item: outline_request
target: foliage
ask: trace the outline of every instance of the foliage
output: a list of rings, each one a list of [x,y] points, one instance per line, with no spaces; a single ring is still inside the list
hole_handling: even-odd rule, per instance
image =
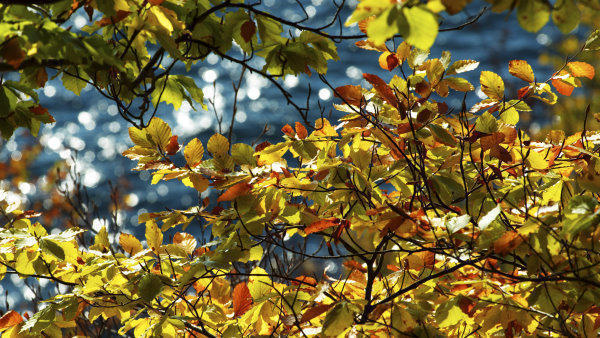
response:
[[[549,105],[596,76],[594,66],[571,57],[547,79],[540,79],[526,60],[511,60],[506,69],[524,87],[511,94],[498,71],[482,70],[478,84],[486,98],[467,108],[466,97],[476,89],[463,74],[479,68],[476,60],[452,60],[449,51],[431,59],[427,50],[436,40],[440,13],[458,14],[469,1],[394,2],[361,0],[346,23],[357,22],[364,33],[356,45],[374,51],[380,67],[394,76],[387,82],[376,74],[363,74],[369,89],[355,84],[331,88],[340,102],[333,107],[344,114],[336,123],[322,117],[308,123],[308,111],[298,106],[301,121],[282,127],[282,141],[251,146],[217,133],[204,143],[195,137],[182,145],[167,123],[156,116],[128,129],[133,146],[122,154],[138,164],[133,170],[150,171],[153,185],[163,180],[177,180],[196,192],[217,191],[216,206],[207,199],[185,210],[166,210],[141,214],[138,221],[145,226],[145,239],[104,227],[94,233],[76,226],[53,233],[2,196],[0,210],[7,222],[0,232],[0,274],[48,280],[64,287],[28,318],[12,310],[0,317],[0,328],[5,336],[103,334],[103,330],[138,336],[225,336],[286,335],[453,336],[464,335],[595,336],[600,326],[600,254],[596,245],[600,237],[600,132],[587,129],[576,134],[550,133],[546,142],[536,142],[518,127],[520,116],[536,102]],[[27,82],[28,77],[53,67],[67,88],[79,94],[86,81],[118,104],[124,117],[133,120],[128,107],[142,100],[141,113],[162,101],[178,106],[184,100],[201,104],[203,95],[189,76],[168,73],[177,61],[188,66],[212,53],[251,68],[231,51],[233,41],[246,53],[264,58],[264,69],[250,69],[275,82],[286,74],[325,73],[328,60],[337,59],[334,40],[352,37],[301,26],[237,1],[116,1],[62,2],[38,8],[46,17],[19,6],[2,6],[4,62],[20,72],[20,80],[1,83],[9,110],[3,113],[7,138],[17,125],[36,129],[43,114],[27,113],[39,107],[33,90],[46,82]],[[494,1],[493,11],[515,10],[524,29],[538,31],[551,14],[560,30],[572,30],[579,21],[560,14],[580,2],[558,0],[552,9],[546,1]],[[57,24],[81,8],[104,15],[79,36]],[[333,261],[343,266],[343,273],[301,274],[297,270],[308,261]],[[464,97],[461,109],[451,109],[443,100],[456,91]],[[185,232],[192,223],[210,235],[208,243]],[[596,30],[580,49],[595,53],[599,34]],[[282,24],[303,30],[297,37],[284,37]],[[385,43],[399,34],[405,39],[393,50]],[[321,244],[313,253],[306,248],[309,242]],[[31,101],[18,99],[19,93],[30,93]],[[150,54],[147,42],[161,46]],[[160,62],[168,54],[173,62]]]

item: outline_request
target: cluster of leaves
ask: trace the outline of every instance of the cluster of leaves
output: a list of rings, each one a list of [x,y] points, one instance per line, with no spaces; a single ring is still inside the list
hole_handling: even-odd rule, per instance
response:
[[[123,334],[132,329],[135,335],[182,335],[185,331],[210,336],[349,334],[390,335],[457,335],[464,331],[482,334],[596,335],[599,325],[599,254],[596,243],[600,235],[599,199],[600,181],[599,159],[600,133],[590,131],[569,136],[551,135],[547,143],[533,142],[516,126],[519,111],[527,111],[529,99],[553,104],[556,96],[546,82],[537,83],[528,62],[516,60],[509,64],[509,73],[529,83],[513,100],[505,92],[502,78],[491,71],[481,71],[480,85],[487,98],[467,109],[452,113],[444,103],[432,99],[435,92],[445,97],[449,89],[469,91],[474,87],[455,75],[476,68],[473,60],[450,61],[450,53],[430,60],[424,51],[404,45],[396,56],[399,66],[412,70],[411,76],[395,75],[389,83],[370,73],[363,76],[374,87],[344,86],[334,90],[343,103],[335,107],[346,114],[336,126],[321,117],[310,131],[302,123],[283,127],[284,141],[274,144],[262,143],[254,148],[240,143],[231,145],[223,135],[214,134],[205,145],[196,138],[181,147],[166,122],[154,117],[146,129],[129,129],[134,146],[123,154],[139,163],[135,170],[151,170],[154,182],[175,179],[200,192],[210,187],[219,191],[219,206],[208,212],[205,204],[185,210],[143,214],[139,220],[146,225],[145,244],[123,232],[114,245],[103,228],[88,249],[76,244],[81,231],[75,227],[51,236],[39,223],[32,223],[17,210],[4,210],[14,218],[2,231],[0,262],[6,272],[48,279],[73,288],[48,300],[46,307],[25,321],[13,311],[6,314],[2,321],[11,333],[60,335],[76,325],[77,317],[114,319]],[[341,275],[300,276],[287,273],[273,261],[274,248],[294,253],[288,241],[308,236],[322,242],[327,252],[294,252],[315,259],[343,258],[345,270]],[[200,244],[188,233],[176,232],[171,243],[164,243],[163,231],[180,225],[185,226],[196,216],[211,233],[211,242]],[[565,66],[570,76],[594,76],[587,64],[576,62]],[[174,157],[182,149],[185,164],[178,165]],[[239,263],[250,263],[248,270],[240,269]]]
[[[364,34],[358,46],[379,52],[379,66],[395,75],[387,82],[375,74],[363,74],[372,89],[354,85],[331,88],[340,102],[334,107],[344,115],[334,123],[322,117],[310,124],[305,120],[282,127],[283,141],[276,143],[263,142],[254,147],[215,133],[206,143],[195,138],[182,145],[167,123],[155,116],[142,128],[131,127],[129,133],[133,146],[122,154],[138,163],[135,170],[150,171],[153,185],[163,180],[177,180],[195,191],[217,190],[216,207],[206,199],[187,209],[144,213],[138,219],[145,227],[145,241],[122,231],[113,240],[106,226],[92,233],[74,226],[57,233],[32,220],[37,215],[19,209],[1,194],[0,209],[6,223],[0,231],[0,274],[48,280],[64,287],[30,317],[11,310],[0,318],[2,336],[103,334],[92,325],[100,322],[125,336],[243,336],[266,335],[303,336],[371,335],[376,336],[450,336],[467,335],[596,336],[600,327],[600,253],[596,244],[600,236],[600,132],[587,130],[568,136],[558,131],[549,133],[545,142],[536,142],[517,127],[521,113],[529,111],[533,102],[555,105],[559,94],[568,95],[596,72],[588,63],[570,60],[545,82],[537,78],[526,60],[512,60],[507,67],[510,74],[527,84],[514,93],[507,92],[503,78],[493,71],[481,71],[478,84],[486,97],[472,106],[453,110],[442,100],[455,90],[466,95],[476,89],[462,74],[478,67],[477,60],[452,60],[449,51],[434,59],[427,51],[437,36],[439,13],[460,11],[469,1],[364,1],[360,2],[347,23],[358,22]],[[229,52],[234,41],[244,52],[265,58],[264,69],[253,69],[269,79],[287,74],[325,72],[327,60],[337,58],[331,34],[305,28],[298,37],[283,37],[281,25],[298,26],[239,1],[141,1],[119,0],[60,2],[41,9],[46,17],[16,6],[2,7],[7,29],[3,58],[13,68],[21,68],[22,83],[29,69],[37,75],[47,67],[56,68],[67,88],[82,89],[86,81],[117,102],[124,116],[133,102],[156,106],[161,100],[177,105],[184,99],[201,104],[202,94],[189,77],[168,74],[176,61],[190,65],[212,53],[251,68]],[[54,63],[62,48],[46,59],[50,42],[34,40],[35,34],[16,34],[30,17],[40,35],[55,29],[56,37],[81,48],[67,64]],[[516,9],[525,27],[537,27],[549,5],[546,1],[494,1],[494,10]],[[90,35],[78,36],[56,25],[81,7],[89,13],[102,12],[104,17],[84,29]],[[310,275],[298,273],[308,260],[342,265],[339,270]],[[209,242],[185,232],[195,219]],[[384,43],[398,33],[406,39],[394,52]],[[3,82],[4,92],[21,98],[17,85]],[[552,10],[557,18],[560,10],[574,1],[557,1]],[[584,45],[584,49],[596,49],[597,31]],[[110,37],[115,48],[93,47]],[[15,126],[17,113],[11,110],[4,118]],[[148,54],[146,41],[160,45],[159,50]],[[161,65],[167,53],[174,63]],[[27,104],[20,98],[13,100],[17,106]],[[312,252],[306,243],[319,244]],[[78,53],[95,56],[77,59]]]

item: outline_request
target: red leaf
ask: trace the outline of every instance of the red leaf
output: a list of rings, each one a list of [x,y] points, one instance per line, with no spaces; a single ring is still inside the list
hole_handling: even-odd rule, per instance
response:
[[[179,149],[180,147],[178,141],[178,136],[176,135],[172,136],[171,136],[168,144],[166,147],[166,151],[167,155],[175,155]]]
[[[327,219],[323,219],[312,223],[304,229],[304,231],[307,235],[313,233],[318,232],[325,229],[339,225],[341,220],[337,218],[331,218]]]
[[[335,90],[335,96],[341,98],[348,103],[353,105],[360,106],[363,101],[362,90],[361,86],[355,85],[344,85],[346,86],[337,87]]]
[[[241,29],[241,35],[243,39],[247,42],[251,41],[251,40],[256,33],[256,27],[255,23],[251,20],[248,20],[242,24]]]
[[[308,133],[305,127],[299,122],[295,122],[295,125],[296,133],[299,139],[305,139],[308,135]]]
[[[4,330],[4,329],[12,327],[24,321],[20,314],[12,310],[10,310],[0,318],[0,331]]]
[[[576,77],[586,77],[592,80],[595,74],[595,69],[589,64],[585,62],[581,62],[575,61],[577,62],[568,62],[567,66],[571,74]]]
[[[263,150],[268,147],[271,143],[267,141],[265,141],[255,146],[255,152],[259,152]]]
[[[245,281],[236,285],[233,291],[232,298],[234,314],[235,317],[241,316],[250,309],[253,301],[249,290]]]
[[[309,321],[316,317],[317,317],[325,312],[335,304],[322,304],[311,308],[304,312],[300,320],[300,323],[308,322]]]
[[[529,86],[525,86],[527,87],[523,87],[518,90],[518,98],[521,99],[525,97],[530,93],[532,88]]]
[[[223,194],[218,197],[217,202],[227,201],[231,201],[240,196],[248,194],[251,190],[252,189],[252,185],[245,182],[241,182],[234,185],[227,189]]]

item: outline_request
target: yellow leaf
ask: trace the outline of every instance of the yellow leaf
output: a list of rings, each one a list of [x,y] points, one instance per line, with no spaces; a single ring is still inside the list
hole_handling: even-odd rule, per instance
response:
[[[153,117],[148,126],[145,130],[146,132],[156,144],[160,146],[161,149],[166,149],[172,135],[171,133],[171,129],[168,124],[161,119],[156,117]]]
[[[511,60],[509,63],[509,70],[510,74],[514,76],[527,82],[532,83],[536,80],[532,69],[530,65],[524,60]]]
[[[184,156],[189,166],[193,167],[199,164],[202,160],[204,149],[201,141],[194,137],[185,147],[184,152]]]
[[[222,135],[217,133],[212,136],[208,141],[207,145],[207,149],[213,156],[226,154],[229,150],[229,142],[226,137]]]
[[[188,233],[178,232],[174,235],[173,239],[173,243],[182,249],[187,253],[191,255],[195,249],[197,244],[195,237]]]
[[[192,184],[192,187],[196,189],[198,192],[202,192],[206,190],[207,189],[209,185],[209,181],[204,177],[200,174],[194,173],[189,174],[189,179]]]
[[[486,71],[482,71],[480,77],[481,88],[484,93],[490,98],[499,101],[503,100],[504,94],[504,84],[502,78],[494,72]]]
[[[263,268],[257,267],[251,271],[248,284],[248,287],[253,299],[257,301],[262,297],[270,293],[272,283],[268,276],[267,272]]]
[[[162,13],[161,7],[156,6],[152,6],[150,9],[150,13],[151,17],[149,17],[149,18],[152,23],[152,16],[156,21],[157,24],[161,26],[168,31],[171,32],[173,31],[173,26],[171,22],[163,12]]]
[[[119,237],[119,243],[123,250],[131,255],[134,255],[140,251],[144,250],[143,249],[142,245],[139,240],[132,235],[130,234],[125,233],[121,233]]]
[[[153,250],[158,249],[162,245],[163,237],[162,231],[158,227],[154,220],[150,220],[146,222],[146,228],[145,235],[148,247]]]

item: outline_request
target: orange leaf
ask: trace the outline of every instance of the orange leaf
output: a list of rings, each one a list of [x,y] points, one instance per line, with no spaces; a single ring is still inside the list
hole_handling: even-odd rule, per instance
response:
[[[300,320],[300,324],[301,323],[307,322],[315,318],[324,313],[335,304],[321,304],[314,307],[310,308],[302,314],[302,316]]]
[[[48,76],[46,71],[45,68],[41,68],[36,71],[35,79],[36,85],[38,85],[38,87],[43,87],[47,81],[48,80]]]
[[[559,93],[566,96],[570,96],[572,93],[574,89],[574,87],[564,82],[559,79],[552,79],[552,84]]]
[[[384,69],[390,71],[394,69],[399,63],[399,61],[396,55],[388,51],[385,51],[380,55],[379,60],[379,65]]]
[[[585,62],[581,62],[578,61],[574,62],[568,62],[567,66],[571,74],[576,77],[586,77],[592,80],[595,74],[595,69],[589,64]]]
[[[236,285],[233,291],[232,298],[234,314],[235,317],[241,316],[250,309],[253,301],[248,287],[245,281]]]
[[[242,24],[241,29],[241,35],[245,42],[249,42],[255,34],[256,32],[256,27],[255,23],[251,20],[248,20]]]
[[[161,4],[165,1],[163,0],[148,0],[148,1],[151,5],[155,5],[156,6]]]
[[[173,239],[173,243],[181,248],[186,252],[189,254],[193,253],[196,247],[197,243],[197,241],[194,236],[188,233],[177,232],[174,236]]]
[[[307,235],[313,233],[332,227],[333,227],[340,224],[341,220],[337,218],[330,218],[328,219],[324,219],[316,221],[312,223],[304,229],[304,231]]]
[[[513,231],[505,232],[499,239],[494,242],[494,251],[499,254],[505,254],[516,248],[523,240],[523,239],[517,232]]]
[[[308,133],[305,127],[299,122],[295,122],[295,125],[296,133],[299,139],[305,139],[308,135]]]
[[[20,314],[12,310],[11,310],[6,313],[0,318],[0,331],[4,330],[4,329],[12,327],[24,321]]]
[[[496,132],[491,135],[485,136],[480,139],[482,150],[483,151],[487,151],[485,150],[491,149],[498,145],[504,141],[505,135],[500,132]]]
[[[297,277],[293,280],[290,282],[294,285],[307,285],[307,284],[314,287],[315,286],[317,285],[317,280],[316,282],[315,278],[302,275],[298,277]]]
[[[285,134],[290,137],[294,137],[295,132],[294,131],[292,127],[288,124],[286,124],[286,125],[282,127],[281,131]]]
[[[226,190],[223,194],[218,197],[217,202],[227,201],[231,201],[240,196],[248,194],[251,190],[252,189],[252,185],[245,182],[241,182],[232,186]]]
[[[513,60],[509,62],[509,70],[510,74],[514,76],[527,82],[532,83],[536,80],[532,69],[530,65],[524,60]]]
[[[166,151],[167,155],[175,155],[179,149],[180,147],[178,141],[178,136],[176,135],[172,136],[171,136],[168,144],[166,147]]]
[[[335,96],[340,97],[348,103],[353,105],[360,106],[363,100],[362,91],[361,86],[355,85],[344,85],[346,86],[337,87],[335,90]]]
[[[19,42],[16,38],[13,38],[4,44],[2,51],[2,57],[5,59],[6,63],[10,64],[13,68],[17,69],[21,64],[25,58],[26,54],[21,48]]]

